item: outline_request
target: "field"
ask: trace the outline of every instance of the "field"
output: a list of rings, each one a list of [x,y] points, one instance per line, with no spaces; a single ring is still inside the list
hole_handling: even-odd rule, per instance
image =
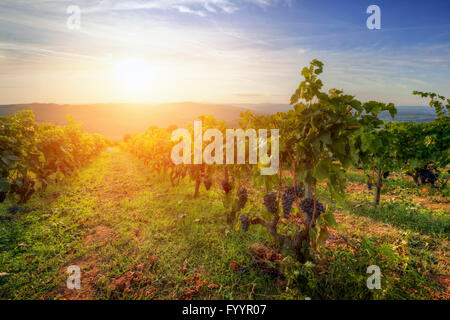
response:
[[[368,192],[362,171],[352,170],[347,173],[348,182],[345,202],[339,205],[331,199],[323,185],[318,184],[318,194],[334,212],[339,227],[332,229],[323,247],[306,263],[295,262],[287,252],[278,253],[277,245],[262,226],[252,225],[248,233],[228,227],[225,221],[225,210],[219,196],[221,177],[215,176],[212,188],[207,192],[202,185],[198,199],[193,199],[194,185],[186,179],[174,187],[163,177],[155,173],[141,161],[118,147],[109,148],[62,182],[49,184],[46,190],[35,194],[27,203],[10,210],[16,204],[7,199],[0,207],[0,299],[304,299],[308,297],[312,299],[449,299],[449,222],[450,202],[433,188],[419,189],[408,176],[394,174],[386,181],[378,209],[372,206],[373,194]],[[81,290],[66,289],[66,268],[77,264],[81,269],[82,283]],[[378,265],[381,270],[381,290],[369,290],[366,285],[368,275],[365,271],[369,265]],[[249,193],[250,211],[262,205],[263,189],[254,188],[247,176],[244,181]],[[288,218],[295,224],[296,214]]]

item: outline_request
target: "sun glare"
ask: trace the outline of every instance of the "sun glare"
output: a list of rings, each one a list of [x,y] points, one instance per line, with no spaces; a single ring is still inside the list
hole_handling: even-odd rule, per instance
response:
[[[130,59],[126,60],[121,60],[116,62],[114,70],[117,82],[121,89],[129,93],[141,93],[150,91],[152,83],[154,76],[154,71],[151,65],[148,61],[144,60],[136,59]]]

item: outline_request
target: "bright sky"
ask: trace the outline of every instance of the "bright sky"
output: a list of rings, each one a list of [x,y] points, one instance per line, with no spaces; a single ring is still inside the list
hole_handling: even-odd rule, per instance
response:
[[[363,101],[372,99],[404,105],[423,105],[425,101],[412,95],[413,90],[433,90],[450,97],[450,1],[307,0],[125,0],[0,0],[0,104],[39,102],[73,103],[140,102],[163,102],[186,101],[228,103],[288,103],[291,95],[301,79],[300,71],[313,57],[325,62],[323,80],[327,88],[336,87],[356,96]],[[375,4],[381,8],[381,30],[370,30],[366,28],[367,6]],[[81,10],[81,30],[71,30],[66,26],[68,5],[78,5]]]

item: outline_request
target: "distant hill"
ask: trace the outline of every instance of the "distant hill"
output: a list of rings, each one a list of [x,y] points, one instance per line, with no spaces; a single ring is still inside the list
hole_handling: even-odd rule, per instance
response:
[[[397,106],[397,114],[393,120],[390,115],[387,111],[381,112],[379,116],[382,120],[386,121],[397,121],[401,122],[405,121],[422,122],[426,122],[433,121],[436,117],[434,109],[428,106]],[[234,104],[231,106],[240,107],[244,107],[250,109],[256,113],[265,114],[281,112],[285,112],[293,107],[287,104],[277,104],[263,103],[261,104]]]
[[[406,121],[421,122],[428,122],[432,121],[436,118],[436,114],[434,109],[428,106],[397,106],[397,114],[393,120],[392,119],[388,112],[384,111],[380,113],[380,119],[385,121],[397,121],[402,122]]]
[[[33,110],[37,122],[47,121],[57,124],[67,124],[67,115],[71,115],[74,119],[83,123],[83,128],[87,131],[93,133],[100,133],[112,139],[121,139],[125,133],[138,133],[143,132],[151,126],[156,125],[162,127],[166,127],[170,125],[176,125],[180,127],[185,127],[200,115],[211,115],[220,120],[225,120],[228,125],[232,126],[236,126],[239,120],[241,111],[242,113],[246,109],[215,104],[205,104],[186,102],[180,103],[152,104],[105,104],[83,105],[69,105],[43,104],[35,103],[31,104],[9,105],[0,106],[0,116],[11,115],[23,110]]]
[[[220,120],[225,120],[229,126],[236,126],[240,118],[240,113],[248,109],[257,114],[269,114],[288,111],[292,106],[285,104],[234,104],[228,105],[195,103],[191,102],[183,102],[179,103],[151,104],[108,104],[74,105],[43,104],[39,103],[0,106],[0,116],[11,115],[23,110],[33,110],[35,117],[38,122],[48,121],[57,124],[67,124],[67,115],[71,115],[74,119],[83,123],[83,128],[89,132],[102,134],[112,139],[119,140],[127,133],[136,133],[143,132],[152,125],[163,127],[174,125],[185,127],[201,115],[211,115]],[[425,122],[434,120],[435,116],[434,110],[427,106],[400,106],[394,121],[404,121]],[[388,112],[382,112],[380,118],[386,121],[392,121]]]
[[[255,112],[255,113],[266,114],[273,114],[279,112],[285,112],[292,108],[292,106],[287,104],[282,104],[264,103],[260,103],[258,104],[231,104],[231,106],[248,109]]]

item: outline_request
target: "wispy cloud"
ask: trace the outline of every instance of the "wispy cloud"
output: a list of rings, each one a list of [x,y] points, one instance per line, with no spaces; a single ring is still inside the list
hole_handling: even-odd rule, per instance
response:
[[[300,69],[316,57],[326,63],[323,78],[327,88],[340,88],[362,100],[376,99],[403,104],[419,104],[424,103],[410,93],[415,89],[439,91],[443,95],[450,95],[450,43],[445,40],[446,31],[441,28],[425,26],[423,30],[434,36],[403,41],[407,31],[395,27],[375,33],[369,33],[361,26],[354,27],[345,21],[341,22],[336,18],[315,20],[307,19],[310,12],[304,13],[303,20],[291,12],[296,3],[282,0],[129,0],[75,1],[82,9],[82,29],[76,32],[66,29],[66,7],[74,1],[36,0],[1,0],[0,5],[0,30],[8,30],[0,34],[0,87],[35,88],[32,94],[25,95],[21,92],[0,90],[1,103],[11,102],[11,98],[30,100],[53,100],[57,102],[81,102],[74,92],[84,92],[83,101],[110,101],[117,98],[109,72],[114,61],[135,57],[148,60],[154,67],[157,81],[147,97],[147,101],[180,100],[230,102],[261,102],[286,103],[300,80]],[[57,86],[59,101],[53,96]]]
[[[25,0],[3,0],[3,6],[37,8],[57,12],[62,7],[75,4],[83,8],[84,12],[89,13],[109,11],[130,10],[150,10],[154,9],[163,10],[174,10],[183,13],[193,14],[204,17],[210,14],[222,13],[231,14],[249,5],[257,6],[263,8],[280,5],[284,5],[291,6],[292,0],[124,0],[101,0],[94,3],[90,0],[80,0],[75,3],[69,0],[36,0],[31,3]]]

